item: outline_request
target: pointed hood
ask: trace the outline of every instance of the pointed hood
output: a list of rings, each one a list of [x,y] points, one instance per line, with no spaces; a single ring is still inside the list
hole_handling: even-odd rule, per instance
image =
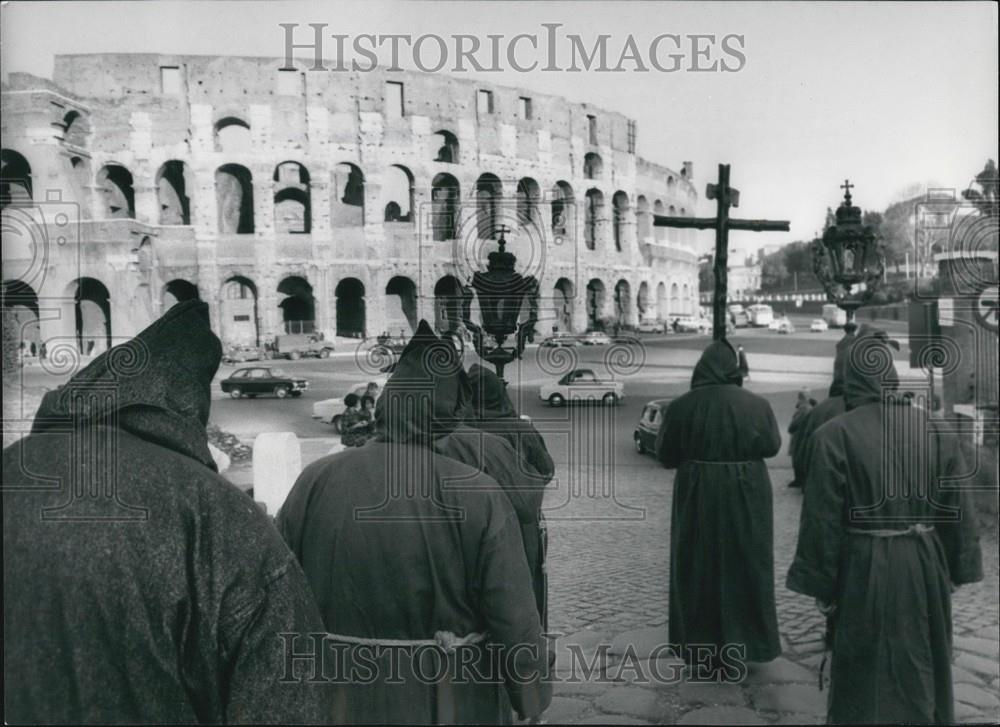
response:
[[[471,386],[453,345],[437,336],[425,320],[421,320],[415,333],[401,354],[376,405],[375,416],[376,430],[382,441],[429,443],[433,439],[451,432],[466,416],[471,394]]]
[[[713,342],[707,346],[694,369],[691,385],[692,389],[711,385],[734,384],[738,386],[742,386],[742,374],[739,367],[739,359],[736,351],[728,341],[722,340]]]
[[[855,338],[852,334],[845,334],[837,343],[835,349],[835,356],[833,370],[833,379],[829,389],[829,397],[843,396],[844,391],[847,361],[850,347]]]
[[[870,327],[862,327],[849,347],[845,369],[845,384],[844,393],[846,408],[849,410],[865,404],[881,402],[884,391],[895,391],[898,387],[899,382],[894,363],[893,353],[894,343],[884,331]]]
[[[211,383],[219,366],[222,350],[219,340],[210,329],[208,304],[192,299],[173,306],[160,318],[128,342],[113,347],[99,356],[62,386],[44,396],[32,426],[33,433],[64,429],[73,422],[112,424],[134,435],[194,458],[214,470],[216,466],[209,451],[205,427],[209,417]]]
[[[505,385],[494,372],[477,364],[473,364],[470,368],[468,373],[471,386],[471,399],[473,414],[480,419],[491,419],[511,417],[516,417],[517,413],[507,393]]]

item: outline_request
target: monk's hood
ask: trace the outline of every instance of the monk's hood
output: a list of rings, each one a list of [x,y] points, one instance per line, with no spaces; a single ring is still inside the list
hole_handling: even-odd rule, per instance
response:
[[[742,385],[742,374],[739,367],[738,354],[729,341],[713,341],[703,352],[694,370],[691,385],[692,389],[705,386],[727,384]]]
[[[894,366],[893,349],[886,333],[877,329],[869,329],[865,331],[860,331],[848,349],[847,359],[845,367],[845,405],[848,410],[870,403],[882,402],[883,392],[894,391],[898,388],[899,380]]]
[[[832,383],[829,389],[829,397],[842,396],[844,392],[847,362],[849,349],[851,344],[854,340],[854,336],[846,333],[836,344]]]
[[[33,423],[32,434],[99,423],[117,427],[141,438],[194,458],[214,470],[216,466],[209,451],[205,428],[209,417],[211,383],[219,367],[222,350],[219,340],[211,330],[207,303],[192,299],[173,306],[163,316],[133,338],[104,352],[62,386],[44,396]]]
[[[479,419],[491,419],[511,417],[516,417],[516,411],[507,393],[506,388],[503,383],[495,373],[477,364],[473,364],[470,368],[468,374],[471,385],[471,400],[473,413]]]
[[[471,393],[471,386],[455,348],[449,341],[439,338],[425,321],[421,320],[417,330],[401,354],[376,405],[375,416],[376,431],[382,441],[427,443],[454,430],[468,416]]]

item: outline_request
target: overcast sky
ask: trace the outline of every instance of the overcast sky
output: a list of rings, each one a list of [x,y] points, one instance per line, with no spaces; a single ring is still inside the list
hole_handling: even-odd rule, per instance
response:
[[[593,102],[638,120],[638,154],[677,169],[685,159],[694,163],[699,215],[714,215],[714,204],[704,199],[704,185],[715,176],[717,163],[732,163],[732,184],[741,190],[739,216],[791,219],[792,233],[735,233],[734,244],[745,248],[809,237],[822,225],[826,207],[837,205],[845,176],[855,184],[855,203],[881,210],[915,184],[964,188],[987,159],[998,154],[997,7],[995,3],[836,3],[476,2],[280,2],[4,3],[2,14],[2,69],[51,77],[55,53],[145,52],[282,56],[284,23],[328,22],[330,33],[473,35],[533,34],[544,44],[544,23],[561,23],[559,35],[578,34],[589,49],[599,33],[608,34],[609,65],[615,65],[631,33],[646,61],[650,40],[661,34],[743,35],[743,70],[730,73],[659,72],[517,72],[505,62],[503,72],[457,74]],[[523,66],[547,57],[522,44]],[[569,66],[568,40],[558,45],[559,65]],[[413,68],[409,54],[403,52],[400,65]],[[710,243],[711,232],[702,232],[703,243]],[[325,56],[335,57],[332,41]],[[432,64],[437,51],[425,51]]]

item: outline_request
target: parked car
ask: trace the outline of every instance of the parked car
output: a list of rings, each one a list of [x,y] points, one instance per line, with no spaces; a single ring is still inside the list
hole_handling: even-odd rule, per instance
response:
[[[576,347],[582,345],[581,341],[577,337],[570,334],[555,334],[541,341],[540,346],[545,347]]]
[[[592,369],[576,369],[566,374],[557,382],[553,384],[543,384],[539,390],[539,398],[553,406],[562,406],[570,402],[586,401],[603,403],[607,405],[616,405],[624,399],[624,388],[623,383],[609,379],[599,379]]]
[[[639,333],[657,333],[661,334],[666,332],[666,326],[664,323],[656,321],[644,321],[646,322],[641,322],[637,325],[636,330]]]
[[[227,364],[244,363],[254,361],[266,360],[270,357],[270,353],[259,347],[247,345],[235,345],[226,349],[222,357],[222,362]]]
[[[747,315],[749,320],[749,324],[756,327],[770,326],[774,318],[774,312],[772,306],[762,303],[758,303],[747,308]]]
[[[711,333],[713,325],[711,320],[699,317],[686,315],[676,317],[677,328],[678,332]]]
[[[731,305],[729,308],[729,319],[734,327],[749,327],[751,323],[749,316],[747,312],[742,305]]]
[[[240,368],[220,382],[222,391],[229,394],[233,399],[238,399],[244,396],[251,398],[261,394],[272,394],[280,399],[288,396],[299,397],[308,387],[308,380],[301,378],[292,378],[279,368],[259,367]]]
[[[814,319],[810,325],[810,332],[825,332],[829,330],[829,326],[825,320],[821,319]]]
[[[600,331],[591,331],[580,336],[579,341],[584,345],[608,345],[612,343],[612,339],[607,334]]]
[[[787,317],[783,317],[780,320],[779,326],[777,330],[778,334],[790,334],[795,333],[795,328],[791,321]]]
[[[400,354],[404,349],[409,341],[403,336],[394,336],[383,335],[376,338],[376,345],[382,348],[387,352],[393,354]]]
[[[785,319],[784,315],[772,318],[768,325],[768,330],[771,331],[777,332],[781,326],[782,323]]]
[[[334,350],[333,341],[327,341],[322,333],[313,333],[311,334],[289,334],[277,336],[275,340],[275,355],[292,360],[296,360],[304,356],[314,356],[324,358],[328,357]]]
[[[636,449],[640,454],[649,453],[654,453],[656,440],[662,421],[664,412],[671,399],[659,399],[648,402],[643,409],[633,435],[634,442]]]

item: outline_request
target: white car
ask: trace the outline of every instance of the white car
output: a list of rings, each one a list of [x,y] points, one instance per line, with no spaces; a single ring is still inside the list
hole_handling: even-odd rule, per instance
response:
[[[663,323],[655,321],[648,321],[637,324],[636,331],[640,333],[665,333],[667,327]]]
[[[712,328],[712,322],[703,318],[685,315],[675,317],[676,326],[678,332],[695,332],[700,333],[711,332]]]
[[[791,321],[786,317],[782,317],[779,321],[779,325],[776,331],[780,334],[792,334],[796,331],[795,327]]]
[[[811,322],[810,329],[811,332],[824,332],[828,331],[829,327],[828,323],[822,319],[815,319]]]
[[[612,339],[605,333],[598,331],[591,331],[579,337],[579,341],[584,345],[608,345],[612,343]]]
[[[619,381],[599,379],[592,369],[576,369],[566,374],[557,382],[553,384],[543,384],[539,390],[539,399],[548,402],[550,406],[561,406],[573,402],[600,402],[607,405],[616,405],[624,399],[624,385]]]
[[[784,319],[783,317],[777,317],[772,319],[768,325],[768,331],[778,331],[781,326]]]

